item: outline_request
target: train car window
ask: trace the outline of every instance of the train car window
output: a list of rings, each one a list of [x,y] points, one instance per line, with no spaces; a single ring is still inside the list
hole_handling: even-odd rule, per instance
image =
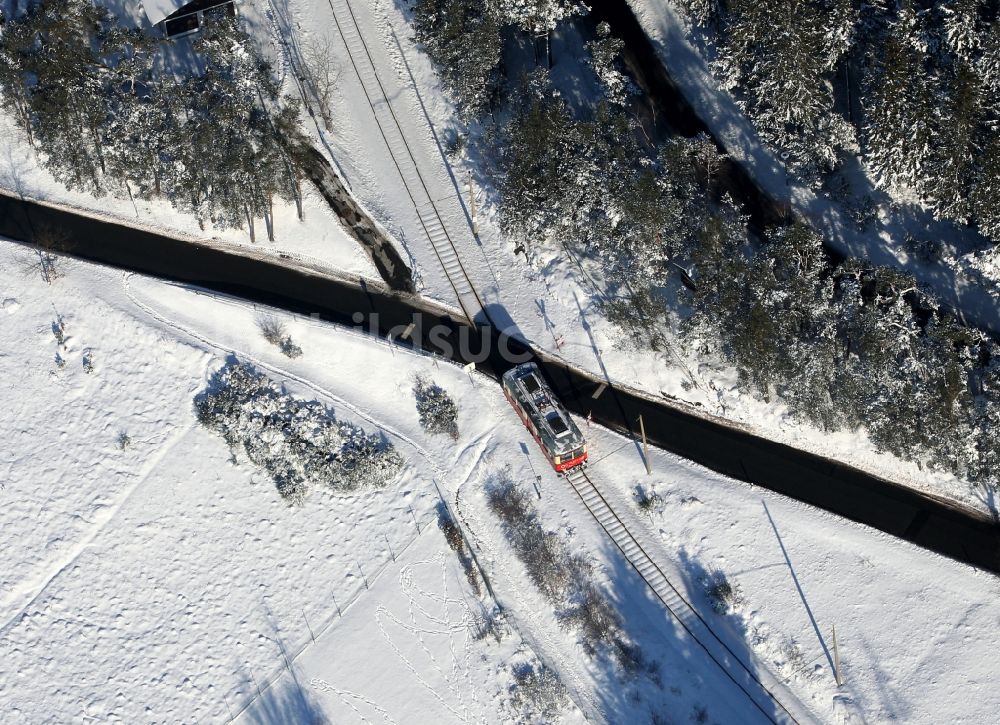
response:
[[[523,378],[524,386],[528,393],[533,395],[535,393],[540,389],[540,385],[537,379],[534,375],[528,375]]]
[[[565,422],[556,412],[548,417],[549,424],[556,436],[560,436],[568,432],[568,428]]]

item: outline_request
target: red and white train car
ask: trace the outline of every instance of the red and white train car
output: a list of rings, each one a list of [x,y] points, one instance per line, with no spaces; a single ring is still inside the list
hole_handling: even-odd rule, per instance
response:
[[[501,378],[505,395],[556,471],[562,473],[578,466],[585,465],[588,458],[586,440],[561,403],[552,392],[535,363],[525,363],[506,372]]]

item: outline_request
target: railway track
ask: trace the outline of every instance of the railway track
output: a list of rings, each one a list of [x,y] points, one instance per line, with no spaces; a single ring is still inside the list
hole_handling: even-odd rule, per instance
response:
[[[451,234],[421,172],[401,124],[380,76],[368,45],[363,36],[352,6],[349,0],[328,0],[338,33],[344,44],[378,128],[413,206],[423,231],[434,251],[443,272],[470,324],[484,311],[484,305],[463,263]]]
[[[638,541],[582,467],[570,471],[565,477],[581,500],[584,506],[678,624],[707,655],[747,697],[756,709],[772,722],[810,723],[814,719],[804,705],[763,665],[752,660],[749,652],[745,662],[719,637],[700,614],[671,582],[664,572]]]

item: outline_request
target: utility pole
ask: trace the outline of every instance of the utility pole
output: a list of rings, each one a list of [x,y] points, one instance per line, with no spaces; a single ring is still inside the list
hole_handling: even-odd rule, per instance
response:
[[[644,428],[643,416],[640,413],[639,420],[640,430],[642,438],[643,454],[647,475],[651,475],[652,472],[651,467],[646,436]]]
[[[472,227],[473,234],[478,237],[479,233],[476,204],[471,171],[468,171],[468,182]]]
[[[835,624],[832,627],[832,635],[834,655],[834,671],[836,683],[839,688],[843,685],[841,674],[841,669]]]

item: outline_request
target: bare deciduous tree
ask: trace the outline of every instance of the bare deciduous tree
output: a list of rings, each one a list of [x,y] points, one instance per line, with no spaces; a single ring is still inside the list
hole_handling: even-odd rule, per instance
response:
[[[310,35],[302,44],[304,82],[315,97],[319,114],[328,132],[333,132],[333,124],[330,110],[333,98],[333,93],[339,82],[342,68],[335,62],[330,35]]]
[[[39,261],[36,266],[44,282],[50,285],[62,275],[59,263],[59,253],[66,252],[70,246],[70,237],[66,231],[49,225],[40,225],[35,235],[34,242],[38,248],[37,252]]]
[[[286,357],[296,358],[302,355],[302,350],[287,333],[284,323],[280,320],[272,316],[265,315],[258,318],[257,325],[262,335],[267,342],[279,348]]]

